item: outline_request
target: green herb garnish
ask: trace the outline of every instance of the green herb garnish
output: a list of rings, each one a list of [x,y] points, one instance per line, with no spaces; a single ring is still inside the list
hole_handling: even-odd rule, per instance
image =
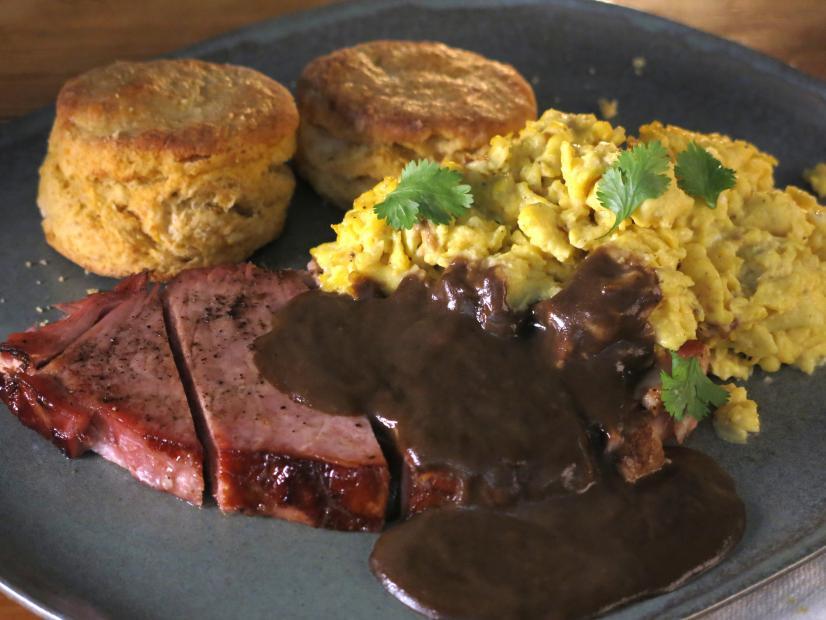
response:
[[[659,372],[662,385],[661,397],[667,412],[676,420],[682,420],[686,414],[698,420],[702,419],[712,410],[726,403],[729,398],[728,392],[718,385],[712,382],[701,369],[697,357],[683,357],[671,350],[672,369],[670,375],[663,371]]]
[[[631,215],[646,200],[659,197],[667,190],[670,180],[666,173],[669,161],[667,153],[658,140],[647,144],[642,143],[629,150],[623,151],[618,158],[604,173],[597,186],[597,197],[602,206],[613,212],[616,216],[613,226],[604,235],[609,234],[618,227],[620,223]]]
[[[693,141],[688,144],[688,148],[677,156],[675,171],[678,187],[694,198],[703,200],[709,208],[715,209],[721,191],[735,187],[736,175],[734,170],[724,167],[721,162]]]
[[[402,171],[398,186],[380,203],[374,205],[374,211],[378,218],[386,220],[393,229],[410,229],[419,221],[426,219],[437,224],[446,224],[464,213],[473,203],[473,196],[469,185],[461,183],[462,177],[458,172],[441,166],[435,162],[427,160],[410,161]]]

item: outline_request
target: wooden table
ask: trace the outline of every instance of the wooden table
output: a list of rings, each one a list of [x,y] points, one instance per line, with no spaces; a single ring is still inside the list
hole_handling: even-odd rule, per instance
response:
[[[1,0],[0,10],[0,120],[8,120],[51,102],[66,77],[115,59],[135,59],[148,57],[173,50],[253,22],[312,6],[327,4],[328,0]],[[826,0],[614,0],[620,4],[657,14],[731,39],[776,57],[809,74],[826,80]],[[0,620],[32,620],[34,616],[11,601],[0,596]]]

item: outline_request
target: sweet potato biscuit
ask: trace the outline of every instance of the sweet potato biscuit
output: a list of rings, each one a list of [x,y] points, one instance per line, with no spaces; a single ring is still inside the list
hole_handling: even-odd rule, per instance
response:
[[[380,40],[338,50],[314,60],[304,70],[298,82],[297,96],[301,118],[297,159],[299,170],[317,190],[342,208],[349,208],[354,198],[386,176],[396,175],[409,160],[419,158],[459,160],[485,146],[492,136],[517,131],[536,116],[536,99],[530,86],[512,66],[490,60],[474,53],[433,42],[397,41]]]
[[[144,63],[118,62],[86,73],[67,82],[58,96],[56,117],[41,175],[38,199],[47,241],[57,250],[85,268],[98,274],[119,277],[147,269],[161,280],[187,268],[241,260],[280,233],[294,186],[293,174],[285,163],[294,153],[298,116],[292,96],[281,84],[251,69],[192,60],[164,60]]]

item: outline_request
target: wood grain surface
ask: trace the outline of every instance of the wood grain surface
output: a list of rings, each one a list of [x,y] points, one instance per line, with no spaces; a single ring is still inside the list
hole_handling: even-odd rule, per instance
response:
[[[171,51],[254,22],[306,8],[328,4],[328,0],[0,0],[0,120],[9,120],[51,102],[65,79],[89,68],[117,59],[139,59]],[[730,39],[775,57],[811,75],[826,80],[826,0],[614,0],[619,4],[654,13]],[[35,616],[0,594],[0,620],[32,620]]]

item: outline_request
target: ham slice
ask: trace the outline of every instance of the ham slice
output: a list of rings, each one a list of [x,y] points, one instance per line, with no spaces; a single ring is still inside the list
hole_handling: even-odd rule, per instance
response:
[[[194,270],[183,273],[167,287],[164,298],[174,347],[185,370],[185,383],[202,425],[213,493],[222,511],[268,515],[330,529],[377,531],[382,527],[388,498],[389,474],[387,465],[366,417],[333,416],[318,412],[291,400],[262,377],[254,362],[253,342],[271,329],[272,312],[307,288],[306,275],[299,272],[271,272],[248,265]]]
[[[64,320],[37,330],[12,335],[0,350],[0,397],[23,423],[50,439],[72,458],[91,450],[129,470],[136,478],[154,488],[168,492],[196,505],[201,505],[203,494],[202,453],[167,337],[158,287],[147,292],[145,276],[127,279],[112,292],[98,294],[64,306],[69,315]]]
[[[99,292],[76,301],[55,305],[56,308],[64,312],[64,318],[60,321],[10,335],[5,343],[0,346],[0,373],[26,369],[31,366],[41,367],[60,353],[90,328],[102,317],[132,295],[146,288],[147,274],[140,274],[123,280],[111,291]]]

